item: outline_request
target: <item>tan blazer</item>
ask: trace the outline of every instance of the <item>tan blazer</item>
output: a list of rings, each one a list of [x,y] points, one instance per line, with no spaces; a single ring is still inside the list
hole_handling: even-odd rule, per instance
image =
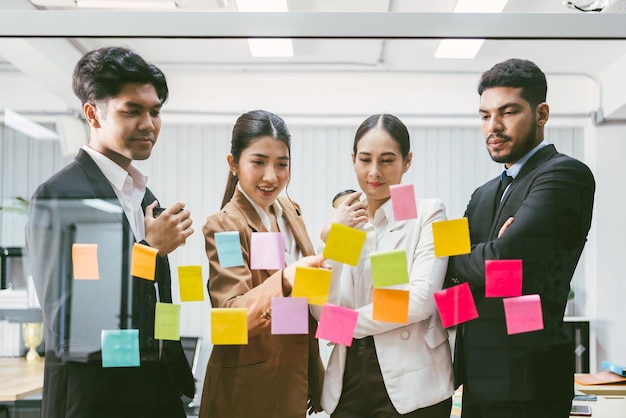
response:
[[[220,212],[209,216],[203,228],[210,271],[207,285],[213,308],[233,308],[244,307],[248,309],[249,345],[214,345],[207,367],[199,417],[227,418],[259,416],[287,418],[292,417],[302,418],[305,414],[309,397],[319,402],[324,371],[319,354],[318,342],[314,337],[316,329],[316,321],[309,314],[309,335],[271,335],[271,319],[268,315],[273,297],[283,297],[282,270],[253,270],[249,269],[251,233],[256,232],[268,232],[254,208],[242,193],[236,190],[232,199]],[[215,242],[214,233],[239,230],[244,266],[222,268],[219,263]],[[299,206],[288,199],[280,197],[279,201],[283,209],[283,215],[292,232],[301,253],[305,256],[315,254],[302,218]]]

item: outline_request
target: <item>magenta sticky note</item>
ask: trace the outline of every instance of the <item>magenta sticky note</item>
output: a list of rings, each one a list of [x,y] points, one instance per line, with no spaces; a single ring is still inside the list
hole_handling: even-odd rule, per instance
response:
[[[316,334],[316,338],[320,339],[324,339],[329,341],[347,346],[351,346],[358,317],[358,312],[351,309],[326,303],[323,307]]]
[[[395,221],[417,218],[417,212],[414,188],[413,184],[396,184],[389,186],[394,216]]]
[[[485,297],[508,297],[521,296],[522,292],[522,260],[485,260]]]
[[[446,328],[475,319],[478,315],[473,297],[467,282],[433,293],[443,326]]]
[[[283,233],[267,232],[254,232],[251,234],[250,263],[250,268],[254,270],[278,270],[285,267],[285,243]]]
[[[273,297],[271,303],[271,334],[308,334],[309,330],[308,313],[309,313],[308,298],[292,297]]]
[[[536,294],[507,298],[503,299],[507,330],[508,335],[540,330],[544,328],[540,296]]]

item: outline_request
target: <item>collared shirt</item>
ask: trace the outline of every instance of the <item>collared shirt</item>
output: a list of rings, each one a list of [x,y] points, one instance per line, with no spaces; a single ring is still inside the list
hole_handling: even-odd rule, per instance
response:
[[[286,265],[289,265],[301,258],[301,253],[298,247],[292,232],[283,216],[283,210],[278,200],[275,200],[272,207],[276,216],[278,226],[281,233],[283,234],[285,242],[285,259]],[[264,210],[248,196],[239,183],[238,182],[237,188],[250,203],[258,214],[267,231],[272,231],[270,218]]]
[[[501,178],[507,175],[515,179],[523,167],[526,162],[537,152],[542,148],[550,144],[544,139],[524,156],[510,167],[507,169],[504,165],[503,171],[501,174]],[[510,186],[510,184],[505,190],[503,194],[504,195]]]
[[[95,150],[83,144],[82,149],[89,154],[111,185],[117,197],[121,204],[136,240],[141,242],[145,237],[144,218],[144,214],[141,204],[145,194],[148,177],[137,168],[131,164],[128,171],[125,170],[107,157]]]

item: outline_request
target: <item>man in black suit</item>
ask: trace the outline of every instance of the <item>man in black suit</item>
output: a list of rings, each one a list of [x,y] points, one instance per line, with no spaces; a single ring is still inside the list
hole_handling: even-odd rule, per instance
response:
[[[167,256],[193,233],[191,215],[182,202],[175,202],[158,215],[158,201],[146,186],[147,178],[132,162],[149,158],[160,131],[160,110],[169,93],[164,73],[132,51],[124,48],[110,47],[87,52],[76,65],[73,77],[73,90],[83,104],[84,115],[90,127],[89,144],[80,150],[74,161],[39,186],[33,195],[26,234],[27,247],[46,328],[46,347],[42,415],[47,418],[142,417],[186,417],[180,395],[193,396],[195,390],[193,377],[179,341],[155,340],[154,333],[156,302],[171,303],[171,275]],[[119,225],[129,239],[105,243],[114,248],[115,255],[100,265],[122,260],[122,278],[101,277],[98,284],[118,287],[106,290],[120,300],[106,299],[104,293],[82,301],[76,291],[82,285],[73,280],[68,255],[74,243],[77,221],[94,222],[109,211],[101,212],[83,202],[112,203],[113,212],[119,212]],[[91,315],[93,327],[99,335],[102,313],[98,310],[110,303],[120,305],[120,328],[139,329],[140,363],[139,367],[104,367],[99,349],[80,360],[71,356],[83,348],[81,338],[71,327],[83,315]],[[128,268],[133,240],[158,250],[154,280],[131,276]]]
[[[504,173],[475,190],[464,214],[469,220],[471,250],[469,254],[451,257],[447,274],[453,283],[469,282],[480,317],[460,325],[456,333],[455,356],[455,376],[459,385],[463,384],[462,418],[554,417],[568,417],[573,394],[574,350],[572,339],[564,325],[563,318],[571,279],[584,246],[591,222],[595,183],[592,173],[583,163],[560,153],[544,140],[544,128],[549,116],[549,107],[546,101],[547,85],[544,73],[531,61],[511,59],[496,65],[482,75],[478,88],[483,134],[489,154],[494,161],[504,164]],[[522,294],[539,294],[543,313],[544,329],[526,333],[507,335],[502,298],[485,298],[485,260],[521,259],[523,266]],[[513,178],[509,186],[500,179],[507,175]]]

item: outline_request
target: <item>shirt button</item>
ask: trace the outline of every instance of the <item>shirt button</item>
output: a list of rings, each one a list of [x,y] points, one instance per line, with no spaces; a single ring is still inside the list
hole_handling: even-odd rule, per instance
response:
[[[401,334],[401,339],[406,340],[410,337],[410,332],[408,331],[403,331]]]

